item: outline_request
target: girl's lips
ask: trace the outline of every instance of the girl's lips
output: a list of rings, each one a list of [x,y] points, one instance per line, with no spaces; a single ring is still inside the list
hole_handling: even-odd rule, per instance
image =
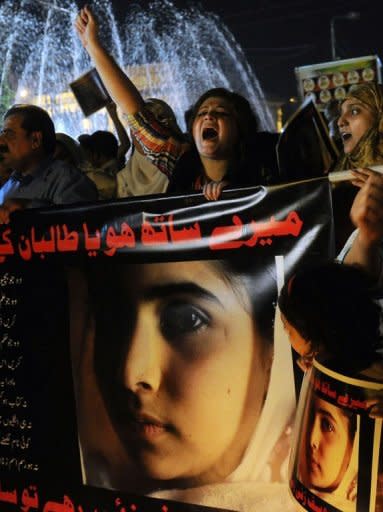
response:
[[[309,466],[311,471],[314,472],[319,472],[320,470],[320,466],[319,464],[314,458],[310,457],[309,460]]]
[[[137,422],[135,425],[137,433],[141,436],[146,438],[149,439],[154,439],[168,431],[167,430],[165,426],[161,426],[156,424],[143,422]]]
[[[138,415],[134,415],[131,417],[130,424],[132,431],[142,437],[149,440],[154,439],[172,430],[171,425],[163,422],[154,417],[146,415],[140,414]]]

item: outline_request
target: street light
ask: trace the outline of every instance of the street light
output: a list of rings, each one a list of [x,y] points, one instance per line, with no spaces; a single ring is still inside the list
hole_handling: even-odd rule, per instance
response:
[[[341,57],[337,57],[336,52],[336,48],[335,25],[335,21],[340,20],[356,20],[360,18],[360,13],[358,12],[352,11],[342,15],[333,16],[330,21],[331,48],[331,56],[333,61],[338,59]]]

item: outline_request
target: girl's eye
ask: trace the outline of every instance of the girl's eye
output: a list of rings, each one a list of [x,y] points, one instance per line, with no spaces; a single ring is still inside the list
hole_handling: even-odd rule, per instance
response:
[[[354,116],[359,114],[359,112],[360,112],[358,108],[352,108],[351,111],[351,115],[353,115]]]
[[[322,417],[321,420],[321,427],[323,432],[334,432],[335,430],[335,428],[332,422],[327,419],[329,418],[325,417]]]
[[[210,316],[194,305],[186,303],[173,303],[165,306],[161,312],[160,317],[160,329],[163,336],[167,339],[172,341],[176,341],[181,338],[197,332],[210,325]]]
[[[199,111],[197,114],[197,117],[202,117],[206,115],[207,113],[207,111],[205,110],[201,110],[203,111]]]

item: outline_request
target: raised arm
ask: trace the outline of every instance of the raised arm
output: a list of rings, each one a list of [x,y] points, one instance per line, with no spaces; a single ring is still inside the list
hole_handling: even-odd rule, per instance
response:
[[[357,264],[361,266],[371,275],[378,278],[382,275],[382,253],[383,231],[383,175],[374,172],[368,169],[358,171],[364,174],[364,177],[358,178],[361,183],[354,183],[361,188],[356,196],[350,212],[351,219],[358,230],[356,237],[350,249],[344,258],[344,262],[350,264]]]
[[[112,120],[118,136],[119,141],[118,154],[118,160],[125,159],[125,155],[129,149],[131,145],[131,143],[125,128],[121,122],[118,116],[115,102],[110,102],[106,107],[109,115]]]
[[[115,102],[125,114],[134,114],[140,111],[144,105],[143,98],[135,86],[118,65],[114,59],[105,49],[100,42],[99,37],[98,25],[94,15],[89,7],[85,6],[79,13],[75,22],[75,26],[81,42],[91,58],[104,84],[110,95]]]
[[[80,12],[76,19],[75,26],[84,47],[90,55],[103,82],[113,100],[119,107],[123,114],[128,115],[127,121],[134,137],[140,144],[146,156],[158,169],[169,177],[172,173],[179,158],[189,147],[189,143],[185,140],[175,137],[171,129],[158,121],[152,113],[146,109],[144,101],[138,90],[109,54],[105,50],[99,41],[97,21],[87,5]]]

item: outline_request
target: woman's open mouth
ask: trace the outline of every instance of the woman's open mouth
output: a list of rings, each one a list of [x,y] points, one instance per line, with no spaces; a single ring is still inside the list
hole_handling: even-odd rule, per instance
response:
[[[218,136],[218,132],[215,128],[209,127],[207,127],[203,129],[202,133],[202,137],[203,141],[210,141],[216,139]]]

